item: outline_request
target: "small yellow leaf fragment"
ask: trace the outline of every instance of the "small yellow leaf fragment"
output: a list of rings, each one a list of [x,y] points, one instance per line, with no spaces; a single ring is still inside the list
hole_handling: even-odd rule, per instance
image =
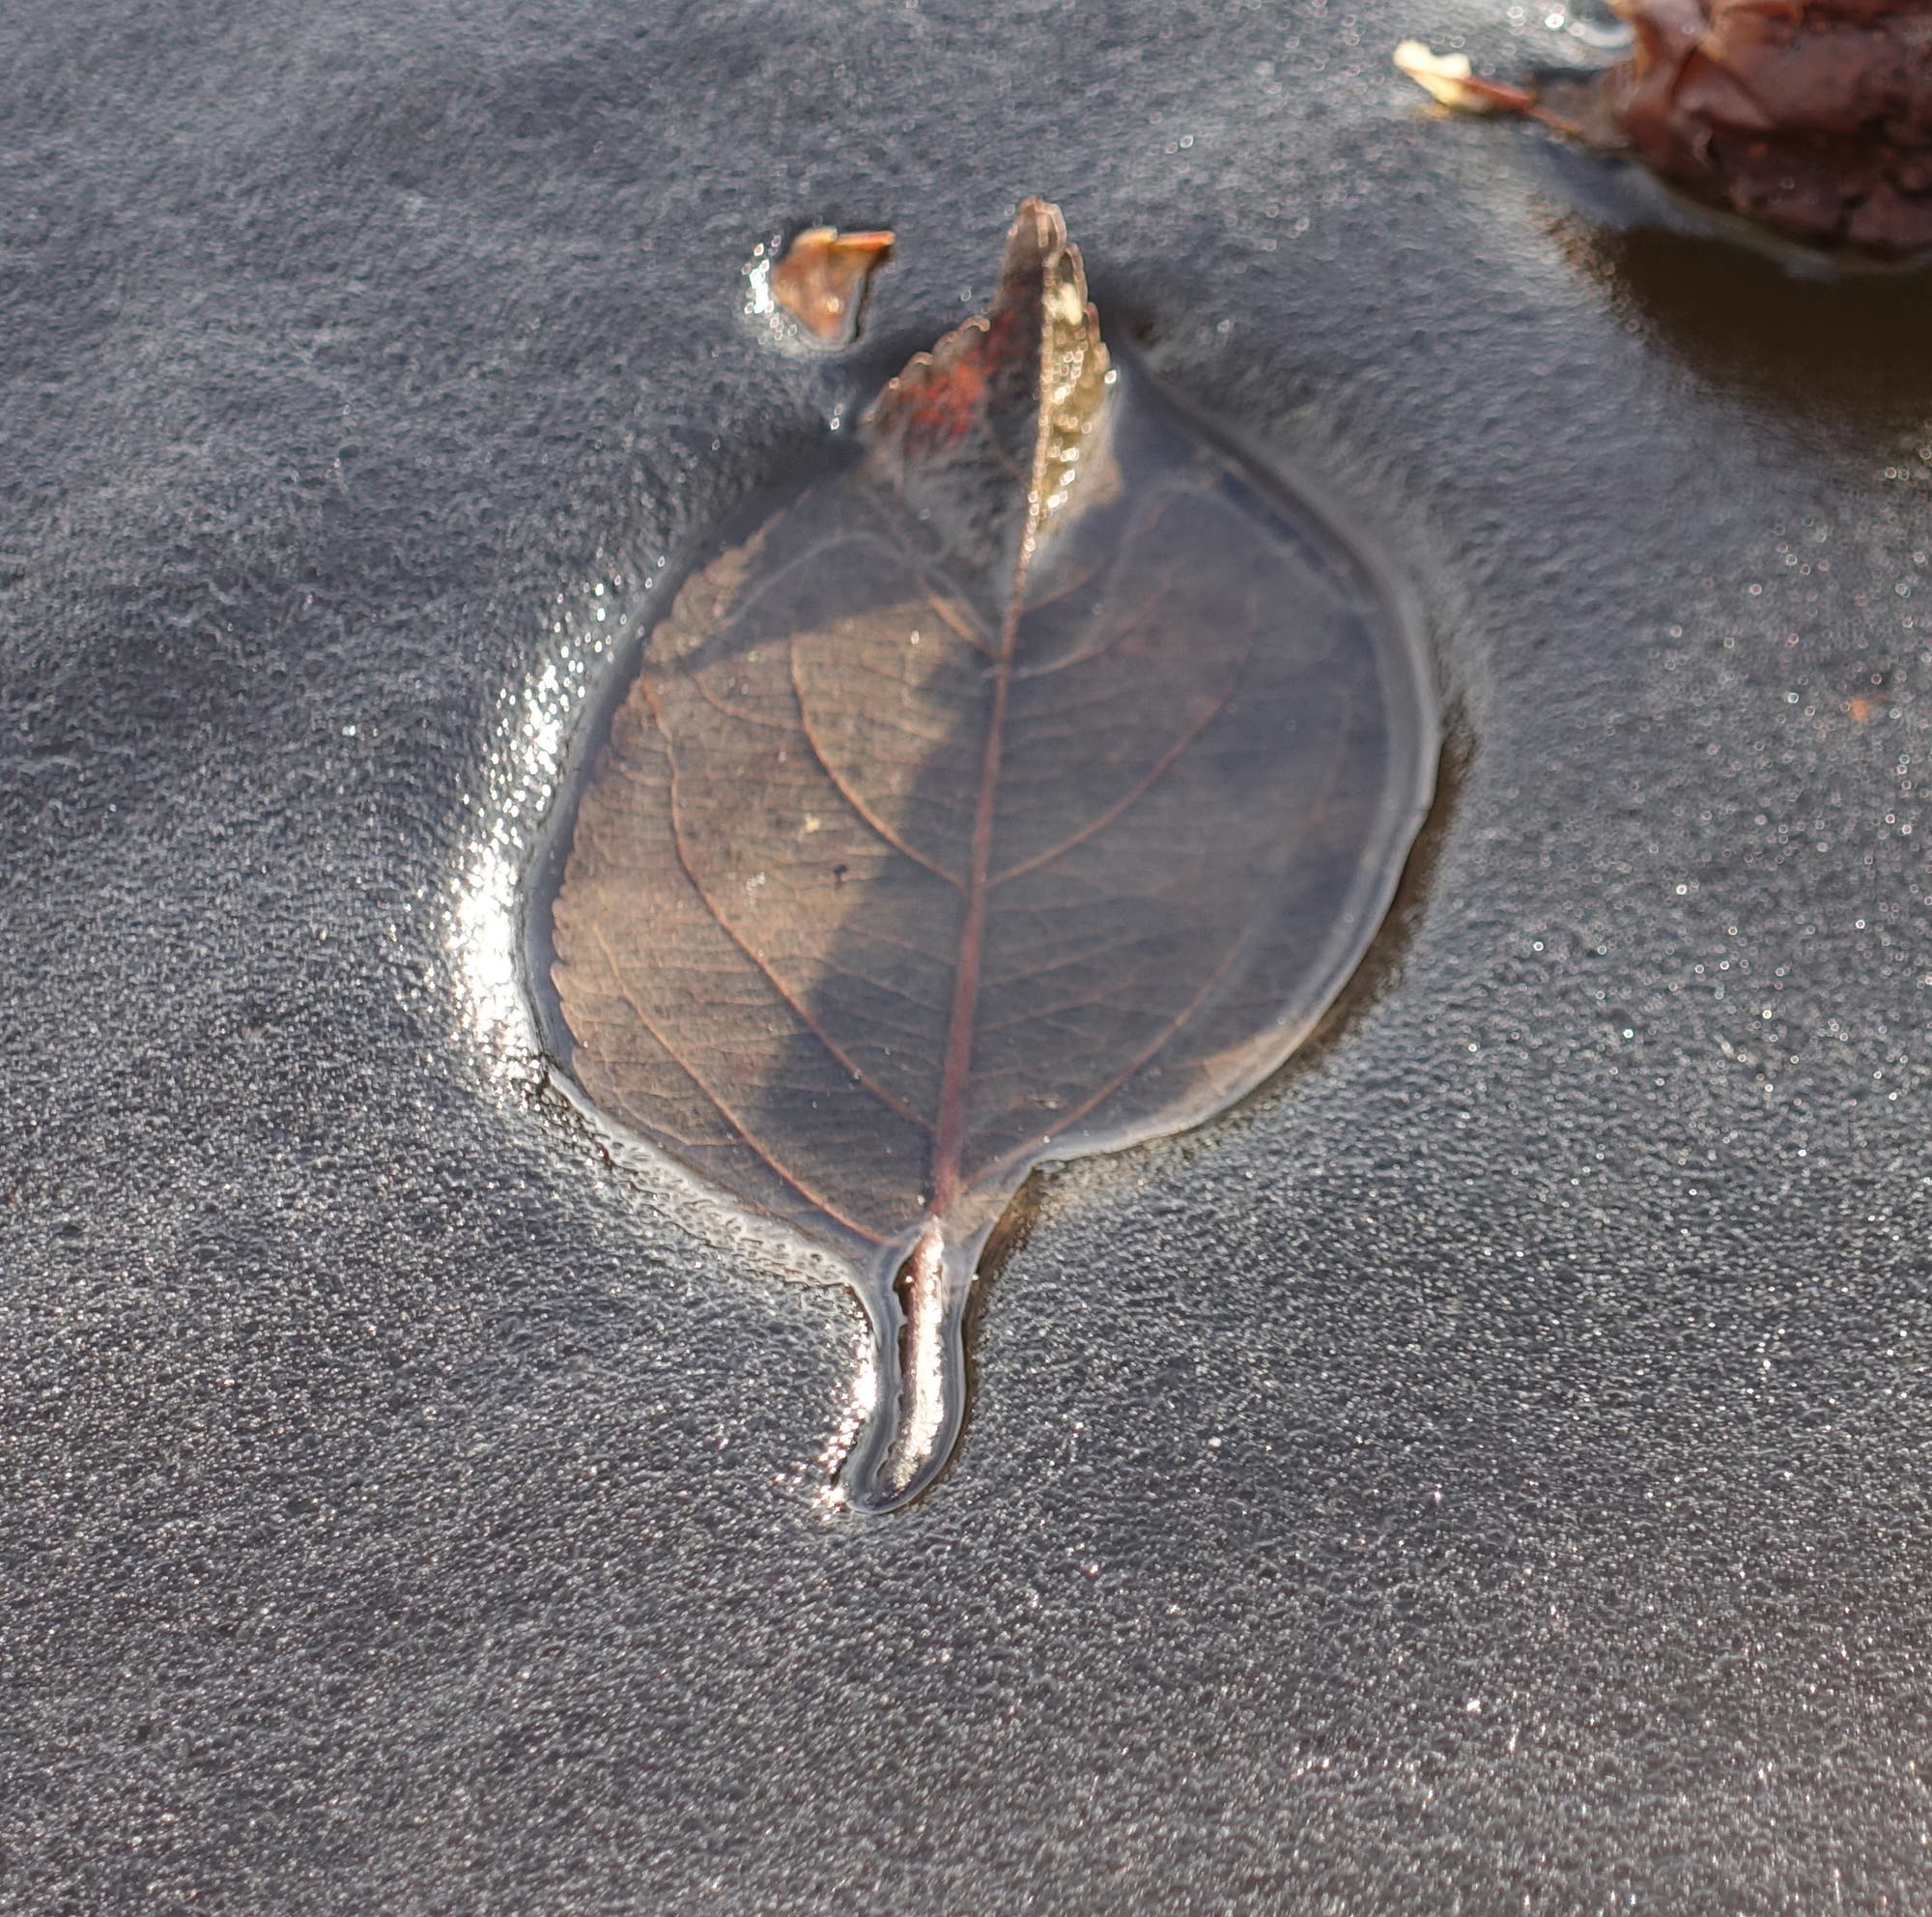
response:
[[[1458,111],[1482,114],[1495,111],[1499,101],[1479,83],[1472,84],[1472,69],[1467,55],[1461,53],[1438,55],[1421,42],[1410,40],[1399,43],[1392,55],[1394,66],[1440,103]]]

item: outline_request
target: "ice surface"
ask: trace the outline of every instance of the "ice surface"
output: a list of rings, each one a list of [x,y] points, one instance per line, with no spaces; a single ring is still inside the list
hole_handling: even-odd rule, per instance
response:
[[[1576,45],[1490,8],[1147,6],[967,6],[272,5],[175,11],[101,1],[0,25],[0,805],[6,818],[0,1705],[0,1903],[28,1912],[1077,1912],[1872,1908],[1925,1899],[1927,1688],[1926,814],[1931,393],[1910,293],[1859,291],[1851,316],[1764,262],[1592,232],[1530,130],[1431,121],[1387,57],[1411,33],[1513,72]],[[1055,1180],[984,1301],[977,1421],[942,1499],[859,1527],[818,1508],[816,1452],[848,1416],[854,1318],[836,1292],[776,1285],[664,1216],[477,1033],[448,920],[507,713],[568,603],[682,549],[877,383],[881,365],[781,357],[740,312],[751,245],[804,218],[897,230],[865,346],[889,366],[980,301],[1012,204],[1031,189],[1063,201],[1108,311],[1139,314],[1162,377],[1333,484],[1418,581],[1455,702],[1458,775],[1421,879],[1333,1033],[1231,1121]]]

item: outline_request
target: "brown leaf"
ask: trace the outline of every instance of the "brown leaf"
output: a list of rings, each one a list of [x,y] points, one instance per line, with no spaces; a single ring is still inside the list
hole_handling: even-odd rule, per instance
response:
[[[1639,153],[1661,172],[1696,191],[1808,242],[1900,255],[1932,245],[1932,4],[1918,0],[1617,0],[1635,33],[1632,59],[1609,76],[1607,90],[1621,126]]]
[[[839,232],[830,227],[812,227],[798,234],[770,272],[772,298],[825,346],[846,345],[856,338],[860,314],[872,272],[890,257],[895,237],[890,231]]]
[[[944,1461],[962,1409],[959,1318],[985,1238],[1032,1168],[1199,1123],[1269,1075],[1308,1031],[1353,967],[1385,908],[1434,780],[1434,731],[1418,652],[1361,562],[1324,520],[1202,433],[1129,368],[1113,369],[1057,210],[1029,200],[1012,227],[995,300],[885,387],[846,460],[690,580],[654,632],[568,825],[568,858],[549,924],[560,1044],[581,1089],[604,1114],[843,1260],[878,1331],[879,1409],[847,1475],[853,1502],[882,1509],[915,1495]]]
[[[1417,42],[1395,48],[1394,63],[1436,99],[1461,110],[1523,114],[1601,151],[1634,152],[1658,173],[1703,200],[1805,243],[1898,260],[1932,249],[1932,0],[1611,0],[1633,30],[1631,58],[1593,76],[1551,76],[1532,91],[1472,76],[1464,55],[1437,56]]]

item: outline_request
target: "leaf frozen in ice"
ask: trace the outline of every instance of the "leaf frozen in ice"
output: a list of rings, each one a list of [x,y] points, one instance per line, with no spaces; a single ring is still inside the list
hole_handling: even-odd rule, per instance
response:
[[[547,925],[559,1054],[601,1113],[842,1260],[877,1331],[878,1408],[846,1474],[852,1502],[883,1509],[916,1495],[945,1461],[964,1401],[960,1317],[987,1236],[1033,1167],[1198,1124],[1269,1075],[1304,1037],[1355,965],[1384,911],[1432,788],[1435,739],[1419,652],[1371,574],[1331,526],[1164,400],[1136,369],[1113,365],[1057,209],[1029,200],[1011,229],[995,300],[886,386],[840,462],[690,579],[649,639],[566,824],[567,858]]]

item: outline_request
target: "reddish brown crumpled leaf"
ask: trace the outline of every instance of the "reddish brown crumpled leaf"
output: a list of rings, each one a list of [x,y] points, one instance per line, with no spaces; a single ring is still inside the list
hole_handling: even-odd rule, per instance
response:
[[[1616,0],[1636,37],[1632,58],[1606,74],[1604,87],[1618,125],[1641,157],[1671,180],[1805,241],[1897,255],[1932,245],[1932,0]]]
[[[1663,177],[1704,199],[1806,243],[1898,259],[1932,247],[1932,0],[1611,0],[1634,36],[1630,58],[1582,83],[1567,75],[1527,90],[1470,75],[1460,56],[1435,56],[1414,42],[1396,48],[1395,64],[1439,100],[1461,111],[1521,114],[1601,151],[1633,151]]]

